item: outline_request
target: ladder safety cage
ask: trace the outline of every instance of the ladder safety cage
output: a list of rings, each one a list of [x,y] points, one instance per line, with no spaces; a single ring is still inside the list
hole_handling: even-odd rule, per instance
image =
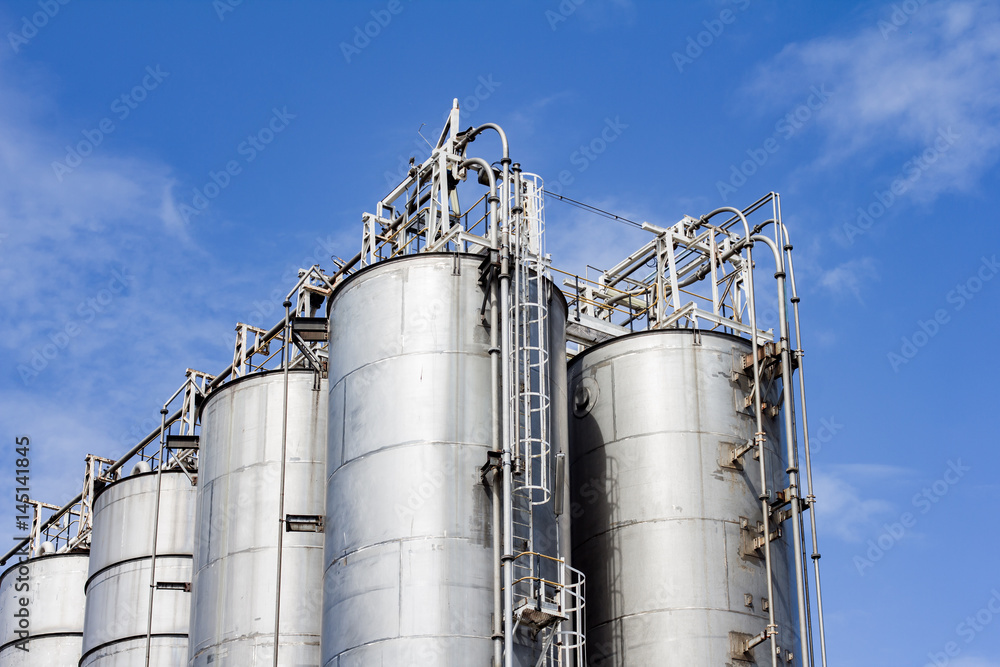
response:
[[[421,164],[412,159],[406,176],[362,218],[362,249],[354,258],[341,263],[334,280],[375,263],[422,252],[476,253],[485,257],[479,280],[488,293],[483,306],[483,320],[491,329],[494,350],[498,356],[499,394],[496,398],[503,424],[494,456],[485,467],[497,466],[503,508],[501,525],[496,528],[503,536],[500,615],[502,619],[503,664],[513,665],[514,633],[521,625],[532,628],[540,666],[584,667],[583,576],[555,556],[536,551],[536,513],[553,502],[553,467],[550,327],[548,321],[551,290],[549,259],[544,253],[544,204],[542,179],[511,162],[506,136],[499,126],[489,123],[460,130],[458,103],[456,99],[437,142]],[[501,159],[492,162],[465,154],[471,143],[485,130],[495,131],[503,144]],[[464,209],[461,201],[476,182],[486,190],[468,199],[473,202]],[[563,363],[561,348],[556,358]]]

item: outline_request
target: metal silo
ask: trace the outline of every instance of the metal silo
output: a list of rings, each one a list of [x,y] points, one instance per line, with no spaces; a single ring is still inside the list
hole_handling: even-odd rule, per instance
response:
[[[324,510],[327,397],[326,384],[314,371],[290,370],[256,373],[234,380],[210,393],[202,407],[194,574],[189,658],[191,665],[271,665],[274,656],[276,593],[280,590],[279,660],[281,665],[317,665],[319,660],[323,536],[318,531]],[[277,585],[278,535],[283,442],[285,454],[284,526],[290,531],[282,539],[280,589]]]
[[[326,559],[322,665],[487,665],[492,660],[495,578],[493,501],[481,473],[488,464],[495,410],[491,402],[491,337],[483,311],[488,289],[481,281],[482,256],[454,253],[424,253],[383,261],[355,273],[337,288],[331,304],[329,474],[327,485]],[[553,320],[566,318],[562,295],[552,297]],[[552,395],[563,395],[566,388],[558,386]]]
[[[6,667],[77,667],[80,659],[84,624],[84,589],[88,568],[88,557],[86,553],[69,553],[32,558],[8,567],[0,577],[0,663]]]
[[[195,488],[187,475],[179,469],[161,472],[144,472],[119,479],[102,489],[94,502],[94,514],[91,544],[90,572],[86,590],[86,619],[81,667],[139,667],[145,665],[168,667],[183,664],[187,656],[194,522]],[[155,573],[153,569],[153,538],[158,506],[158,525],[156,529]],[[147,645],[150,659],[146,663]]]
[[[748,402],[744,360],[751,350],[749,340],[726,334],[688,330],[661,330],[623,336],[584,351],[569,364],[573,565],[585,573],[588,587],[588,651],[595,664],[662,667],[735,664],[734,647],[768,624],[768,605],[776,604],[781,663],[801,660],[790,652],[799,644],[794,618],[795,592],[789,540],[772,535],[771,551],[775,600],[768,600],[765,561],[754,545],[761,521],[759,469],[748,453],[742,465],[732,463],[732,451],[755,439],[754,413]],[[786,467],[783,441],[773,407],[764,420],[769,489],[781,489]],[[771,664],[767,644],[756,647],[756,663]],[[779,404],[773,387],[763,395],[766,407]]]

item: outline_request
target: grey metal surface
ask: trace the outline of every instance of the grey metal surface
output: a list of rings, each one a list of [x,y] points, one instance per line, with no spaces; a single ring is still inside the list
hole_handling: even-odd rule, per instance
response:
[[[81,667],[120,667],[145,665],[145,639],[149,606],[153,529],[157,490],[157,474],[152,472],[123,478],[104,489],[95,501],[89,577],[86,588],[86,617]],[[185,474],[179,471],[163,472],[156,549],[156,583],[184,584],[191,582],[196,489]],[[178,664],[174,657],[186,652],[191,593],[183,590],[159,588],[153,593],[152,634],[150,664],[168,667]]]
[[[80,659],[84,622],[84,586],[87,576],[88,558],[86,554],[47,555],[7,567],[0,579],[0,665],[15,667],[41,666],[52,667],[76,667]],[[28,633],[27,652],[17,647],[19,626],[20,600],[27,597]]]
[[[356,274],[335,293],[331,309],[329,459],[325,561],[322,665],[341,667],[369,665],[490,665],[493,601],[492,498],[479,477],[491,444],[490,335],[481,314],[485,293],[479,282],[481,257],[450,254],[422,254],[384,262]]]
[[[329,475],[327,485],[326,559],[322,665],[488,664],[491,656],[492,566],[491,501],[478,475],[490,449],[491,429],[489,334],[479,315],[485,294],[478,283],[480,259],[466,256],[427,254],[381,263],[358,274],[335,293],[331,310]]]
[[[749,342],[733,336],[703,332],[697,339],[691,330],[668,330],[625,336],[576,356],[569,367],[571,508],[574,564],[587,576],[588,656],[593,664],[636,667],[744,664],[730,658],[730,631],[755,636],[767,626],[765,569],[763,559],[745,552],[740,520],[761,521],[759,469],[748,452],[741,471],[719,464],[728,450],[754,437],[753,413],[744,407],[746,380],[735,378],[740,358],[749,351]],[[789,536],[772,542],[779,646],[793,650],[797,642]],[[766,419],[767,459],[771,489],[780,489],[785,466],[777,421]],[[766,642],[755,649],[757,663],[771,662]],[[777,395],[773,387],[764,397],[773,406]]]
[[[79,667],[91,667],[99,665],[103,667],[143,667],[145,664],[146,638],[142,637],[122,640],[94,650],[79,663]],[[188,649],[186,636],[180,637],[159,635],[151,637],[150,652],[150,666],[179,667],[186,664]]]
[[[280,468],[284,379],[279,371],[243,377],[211,393],[202,409],[202,422],[189,663],[193,665],[251,667],[272,664]],[[326,380],[314,391],[314,373],[307,371],[289,372],[285,513],[295,515],[324,515],[324,488],[327,400]],[[281,665],[318,665],[319,659],[323,535],[319,533],[292,532],[284,534],[279,648]]]

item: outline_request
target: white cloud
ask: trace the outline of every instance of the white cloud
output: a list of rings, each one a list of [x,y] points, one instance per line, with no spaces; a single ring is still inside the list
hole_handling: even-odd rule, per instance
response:
[[[787,104],[800,91],[821,83],[833,91],[830,100],[816,116],[816,123],[825,133],[825,146],[814,167],[821,170],[849,168],[856,177],[887,159],[895,172],[904,172],[904,162],[932,146],[940,133],[950,131],[959,136],[943,155],[920,175],[919,187],[911,189],[910,196],[927,202],[946,191],[962,191],[974,188],[979,177],[997,161],[1000,136],[1000,7],[984,0],[969,0],[962,2],[929,2],[912,15],[898,31],[885,30],[895,5],[883,7],[866,27],[850,35],[826,37],[788,45],[758,72],[747,92],[769,104]]]
[[[43,74],[22,66],[15,70],[9,58],[0,56],[0,183],[0,281],[5,286],[0,299],[0,349],[7,361],[4,385],[0,386],[0,431],[30,436],[32,440],[32,495],[45,502],[62,503],[80,491],[85,453],[116,457],[126,449],[120,436],[148,414],[158,417],[159,404],[183,381],[185,367],[216,366],[227,355],[221,332],[231,332],[234,319],[205,296],[238,280],[212,264],[177,214],[173,194],[177,180],[168,164],[123,154],[108,137],[75,169],[60,181],[50,163],[66,156],[65,144],[82,139],[81,133],[54,126],[63,115],[50,95],[53,83]],[[12,505],[0,509],[2,525],[13,526]],[[0,492],[13,494],[11,477],[0,479]]]
[[[819,285],[836,295],[842,295],[850,292],[859,301],[863,303],[862,292],[866,285],[879,279],[875,260],[869,256],[857,259],[850,260],[822,273],[819,280]]]
[[[822,472],[814,472],[814,481],[817,499],[817,510],[823,532],[849,542],[859,542],[877,531],[878,522],[892,514],[893,505],[885,500],[866,496],[856,485],[867,486],[866,482],[892,479],[904,474],[904,470],[888,466],[859,464],[852,465],[829,466]]]

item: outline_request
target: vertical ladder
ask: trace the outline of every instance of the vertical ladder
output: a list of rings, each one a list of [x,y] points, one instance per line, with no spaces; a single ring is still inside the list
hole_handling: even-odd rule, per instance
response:
[[[538,583],[540,564],[534,546],[534,506],[546,503],[551,496],[549,462],[551,447],[549,436],[549,412],[551,400],[548,387],[549,379],[546,320],[548,314],[544,259],[541,253],[542,218],[541,189],[536,178],[518,179],[515,187],[521,190],[521,211],[512,218],[511,245],[513,272],[510,320],[513,329],[511,339],[513,343],[508,362],[512,368],[513,394],[511,423],[515,439],[515,451],[513,495],[514,576],[515,614],[527,608],[537,608],[541,603]],[[511,206],[517,210],[517,199]]]

